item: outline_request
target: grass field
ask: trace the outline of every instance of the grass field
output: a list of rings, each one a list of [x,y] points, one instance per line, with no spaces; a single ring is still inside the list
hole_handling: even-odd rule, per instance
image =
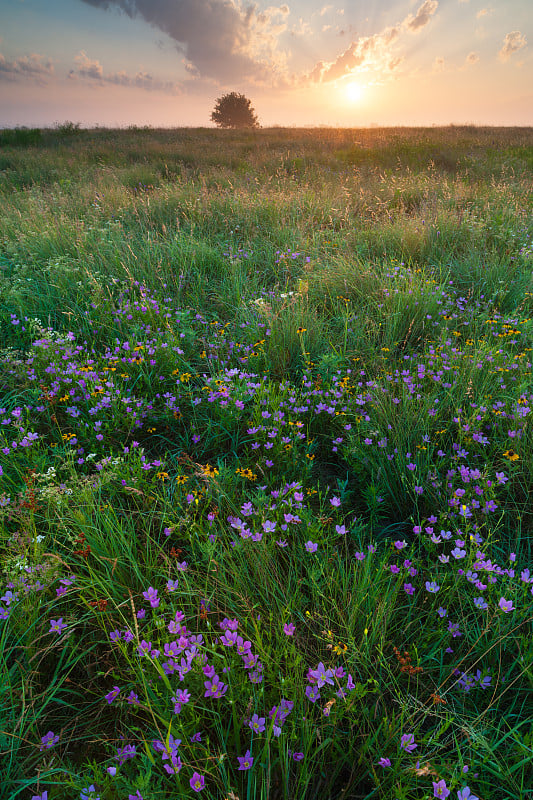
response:
[[[505,800],[533,797],[533,427],[532,129],[455,127],[423,129],[273,129],[248,132],[182,129],[81,130],[67,123],[51,131],[0,131],[0,794],[11,800],[171,800],[200,796],[214,800],[323,800],[343,798]]]

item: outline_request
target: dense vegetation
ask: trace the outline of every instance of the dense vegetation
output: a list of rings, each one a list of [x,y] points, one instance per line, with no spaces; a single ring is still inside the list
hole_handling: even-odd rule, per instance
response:
[[[531,190],[533,137],[530,129],[190,130],[83,131],[69,122],[53,131],[0,132],[0,782],[6,799],[139,800],[204,797],[214,800],[365,798],[518,800],[533,790],[532,550],[533,432],[533,310]]]

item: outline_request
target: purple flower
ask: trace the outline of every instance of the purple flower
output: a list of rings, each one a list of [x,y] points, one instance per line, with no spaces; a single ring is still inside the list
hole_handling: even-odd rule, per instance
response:
[[[447,788],[446,783],[444,779],[437,782],[433,782],[434,798],[447,798],[451,791]]]
[[[192,789],[196,792],[200,792],[204,788],[205,784],[205,777],[197,772],[194,772],[192,777],[189,782]]]
[[[400,747],[407,752],[410,753],[416,749],[418,745],[414,741],[414,734],[407,734],[403,735],[402,734]]]
[[[238,771],[244,771],[248,770],[252,767],[254,759],[251,755],[250,750],[247,750],[245,756],[237,757],[239,764]]]
[[[513,610],[514,610],[513,604],[512,600],[505,600],[505,598],[501,597],[498,604],[501,610],[507,613]]]
[[[31,800],[48,800],[48,796],[47,789],[40,794],[41,795],[36,795],[32,796]]]
[[[457,792],[457,800],[479,800],[479,798],[471,793],[470,787],[466,786]]]
[[[111,704],[114,700],[119,695],[121,690],[118,686],[115,686],[109,693],[105,695],[105,699],[107,700],[108,704]]]
[[[136,790],[138,791],[134,794],[129,794],[128,796],[128,800],[143,800],[143,798],[140,792],[140,790]]]
[[[293,760],[298,762],[299,761],[303,760],[304,756],[305,755],[301,752],[294,752],[292,758],[293,756]]]
[[[50,618],[50,626],[49,633],[55,632],[61,634],[63,630],[67,627],[67,623],[63,623],[63,619],[62,617],[56,620]]]
[[[403,588],[408,595],[412,595],[415,593],[415,589],[412,585],[411,583],[405,583]]]
[[[206,690],[203,697],[209,697],[220,698],[227,692],[228,686],[222,682],[216,673],[213,677],[212,681],[209,680],[204,682]]]
[[[160,599],[157,597],[158,591],[152,587],[149,587],[147,591],[143,593],[143,597],[148,601],[149,601],[152,608],[157,608],[160,603]]]
[[[316,552],[318,545],[309,540],[305,544],[305,548],[308,553],[312,553]]]
[[[288,636],[293,636],[295,629],[295,625],[292,623],[286,623],[284,626],[284,633]]]
[[[59,736],[54,734],[51,730],[45,736],[41,737],[41,744],[39,748],[40,751],[50,749],[55,746],[59,740]]]
[[[387,757],[381,757],[378,763],[381,767],[386,768],[390,767],[391,765],[391,760]]]
[[[305,690],[306,695],[309,700],[313,703],[320,699],[320,693],[317,686],[307,686]]]
[[[326,684],[334,685],[333,679],[334,673],[330,668],[326,670],[322,661],[318,665],[316,670],[310,670],[309,674],[312,678],[316,679],[318,688],[320,688]]]
[[[88,788],[84,788],[80,794],[80,800],[100,800],[100,796],[96,794],[96,788],[92,783]]]
[[[341,501],[339,497],[334,497],[330,499],[330,503],[333,507],[337,508],[341,506]]]
[[[257,733],[261,733],[265,731],[266,727],[265,723],[267,718],[260,717],[254,713],[251,719],[248,724],[253,731]]]
[[[440,587],[436,582],[432,581],[433,582],[426,581],[425,586],[427,591],[431,593],[436,593],[439,591]]]

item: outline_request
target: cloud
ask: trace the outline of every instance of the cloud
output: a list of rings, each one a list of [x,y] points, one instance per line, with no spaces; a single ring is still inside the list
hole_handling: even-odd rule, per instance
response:
[[[140,71],[132,76],[123,71],[104,73],[103,67],[98,60],[90,59],[83,50],[74,59],[76,67],[70,71],[68,77],[72,80],[86,80],[98,85],[115,85],[124,87],[139,88],[150,91],[160,91],[171,94],[177,94],[180,90],[180,84],[160,80],[145,72]]]
[[[433,63],[433,71],[437,72],[441,72],[444,70],[445,66],[445,61],[443,57],[436,57]]]
[[[498,54],[499,59],[504,62],[509,60],[513,54],[527,45],[526,37],[519,32],[521,31],[512,31],[505,35],[502,47]]]
[[[405,31],[412,32],[417,32],[427,25],[438,8],[438,0],[424,0],[414,15],[410,14],[401,22],[394,26],[373,35],[352,40],[349,46],[332,62],[319,61],[302,80],[310,83],[334,81],[340,79],[356,70],[360,72],[371,72],[388,78],[392,73],[397,70],[404,59],[392,51]]]
[[[494,9],[490,8],[481,8],[477,13],[475,18],[480,19],[486,16],[488,16],[492,14]]]
[[[425,0],[419,8],[414,16],[410,15],[403,21],[406,28],[413,32],[417,32],[427,25],[438,8],[438,0]]]
[[[10,61],[0,54],[0,80],[7,80],[11,81],[28,79],[41,85],[46,84],[46,79],[52,76],[54,72],[54,68],[52,60],[38,54],[34,53],[27,56],[23,56]]]
[[[471,51],[466,57],[464,64],[465,67],[474,65],[475,64],[480,60],[480,56],[477,52]]]
[[[139,17],[155,28],[167,34],[177,45],[201,76],[217,78],[221,83],[251,78],[259,83],[275,76],[284,64],[284,54],[277,50],[277,39],[285,29],[285,20],[290,12],[288,5],[271,6],[264,11],[258,11],[256,3],[243,5],[241,0],[82,0],[88,4],[106,10],[114,7],[132,18]]]
[[[398,59],[390,61],[390,45],[398,38],[399,32],[398,26],[386,30],[382,33],[367,37],[361,37],[357,40],[351,42],[348,48],[330,63],[319,62],[308,76],[311,81],[327,82],[336,80],[350,73],[356,68],[385,67],[392,64],[394,69],[399,63]]]

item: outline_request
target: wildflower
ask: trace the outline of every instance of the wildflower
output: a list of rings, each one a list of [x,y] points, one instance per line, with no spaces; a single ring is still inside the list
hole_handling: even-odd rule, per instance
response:
[[[48,622],[50,622],[50,626],[49,633],[55,632],[61,634],[63,630],[67,627],[67,623],[63,623],[63,619],[62,617],[56,620],[52,619]]]
[[[251,754],[250,750],[246,750],[245,756],[237,757],[239,764],[238,771],[245,771],[251,768],[254,760]]]
[[[261,733],[265,731],[266,727],[265,723],[267,718],[260,717],[254,713],[251,719],[248,724],[253,731],[257,733]]]
[[[412,595],[415,593],[415,589],[412,585],[411,583],[405,583],[403,588],[408,595]]]
[[[87,788],[82,789],[80,796],[80,800],[100,800],[100,796],[96,794],[96,787],[92,784]]]
[[[307,686],[305,692],[308,699],[313,703],[320,699],[320,692],[316,686]]]
[[[425,586],[427,591],[431,593],[436,593],[439,591],[440,587],[436,582],[432,581],[433,582],[426,581]]]
[[[293,636],[295,629],[295,625],[292,623],[288,623],[284,625],[284,633],[288,636]]]
[[[433,782],[434,798],[447,798],[451,791],[447,788],[446,783],[444,779],[437,782]]]
[[[466,786],[457,792],[457,800],[479,800],[479,798],[471,793],[470,787]]]
[[[189,782],[192,789],[196,792],[200,792],[204,788],[205,784],[205,780],[204,776],[199,774],[198,772],[194,772],[192,777]]]
[[[381,757],[378,763],[381,767],[386,768],[390,767],[391,765],[391,760],[387,757]]]
[[[156,608],[160,605],[160,600],[157,596],[157,590],[152,587],[148,587],[150,588],[145,592],[143,592],[143,597],[148,601],[149,601],[152,608]]]
[[[337,508],[341,506],[341,502],[340,498],[335,496],[330,499],[330,503],[333,507]]]
[[[309,540],[305,544],[305,548],[308,553],[312,553],[316,552],[318,545]]]
[[[309,674],[312,678],[316,679],[318,688],[320,688],[326,684],[334,685],[333,680],[334,672],[330,669],[325,669],[324,665],[321,661],[318,665],[316,670],[310,670]]]
[[[129,794],[128,796],[128,800],[143,800],[143,798],[140,792],[140,790],[136,790],[138,791],[134,794]]]
[[[403,735],[402,734],[400,747],[407,752],[410,753],[416,749],[417,745],[414,740],[414,734],[407,734]]]
[[[111,704],[116,697],[120,694],[121,689],[117,686],[116,686],[106,695],[105,696],[106,701],[107,699],[108,704]]]
[[[59,736],[54,734],[51,730],[45,736],[41,737],[41,744],[39,748],[40,751],[50,749],[55,746],[59,740]]]
[[[31,800],[48,800],[48,796],[47,789],[40,794],[41,795],[36,795],[32,796]]]
[[[501,610],[507,613],[513,610],[514,610],[514,608],[512,600],[505,600],[505,598],[501,597],[498,604]]]

